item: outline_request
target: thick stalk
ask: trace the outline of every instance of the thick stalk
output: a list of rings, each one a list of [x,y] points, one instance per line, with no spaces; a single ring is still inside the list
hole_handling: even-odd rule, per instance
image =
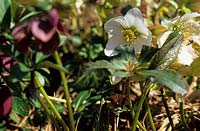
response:
[[[70,127],[71,131],[75,131],[74,120],[73,115],[73,111],[72,109],[70,96],[68,87],[67,80],[65,74],[65,72],[61,71],[60,72],[61,79],[63,83],[63,87],[65,95],[66,100],[67,102],[67,106],[69,114]],[[57,51],[54,52],[54,57],[58,65],[61,65],[59,66],[63,67],[63,65],[60,57]]]
[[[49,98],[46,92],[40,82],[38,78],[36,77],[34,77],[34,79],[36,86],[37,86],[44,97],[44,98],[49,105],[52,110],[54,114],[57,118],[58,120],[62,125],[65,130],[65,131],[69,131],[68,127],[65,122],[62,118],[61,116],[56,109],[54,105]]]
[[[149,81],[148,83],[145,87],[145,89],[144,87],[140,98],[139,103],[137,106],[136,112],[134,117],[131,129],[131,131],[136,131],[137,122],[140,114],[140,112],[142,108],[142,106],[149,91],[151,86],[150,85]]]
[[[131,88],[130,83],[129,81],[128,88],[128,92],[129,104],[130,112],[133,119],[135,115],[135,114],[132,104],[130,92]],[[147,131],[138,120],[137,123],[137,124],[142,131]]]

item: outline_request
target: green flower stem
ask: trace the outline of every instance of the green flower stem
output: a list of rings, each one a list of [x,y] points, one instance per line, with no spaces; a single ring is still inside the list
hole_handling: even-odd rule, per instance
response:
[[[68,127],[65,122],[62,118],[61,116],[56,109],[54,105],[49,98],[46,92],[40,82],[38,78],[36,77],[34,77],[34,79],[36,86],[37,86],[44,97],[44,98],[49,105],[52,110],[54,114],[62,125],[65,131],[69,131]]]
[[[61,79],[63,83],[63,87],[67,103],[67,106],[69,114],[70,128],[71,130],[69,131],[75,131],[74,120],[73,115],[73,111],[72,109],[70,96],[68,87],[67,80],[65,74],[65,72],[61,71],[60,72]],[[58,65],[61,65],[59,66],[63,67],[61,59],[58,53],[58,51],[55,51],[53,56],[54,56],[55,59]]]
[[[38,94],[38,97],[37,97],[40,103],[49,117],[50,117],[53,123],[58,131],[62,131],[60,128],[58,123],[52,115],[49,109],[48,108],[43,102],[40,96]]]
[[[130,83],[129,81],[128,89],[128,93],[129,103],[129,107],[131,111],[131,115],[133,119],[135,115],[135,114],[132,104],[130,92],[131,85],[130,87]],[[138,120],[137,119],[137,124],[142,131],[147,131]]]
[[[187,122],[185,116],[185,112],[183,108],[183,102],[180,102],[180,111],[183,127],[184,125],[184,130],[187,131],[189,131],[189,126],[188,128]]]
[[[154,131],[156,131],[156,130],[153,119],[150,107],[147,101],[147,100],[146,98],[145,102],[147,109],[149,122],[150,122],[151,129]]]
[[[148,84],[146,84],[145,88],[143,88],[142,94],[140,98],[139,103],[137,106],[136,113],[134,117],[131,129],[131,131],[136,131],[137,122],[140,114],[140,112],[142,108],[142,106],[149,91],[151,87],[150,83],[148,81]]]

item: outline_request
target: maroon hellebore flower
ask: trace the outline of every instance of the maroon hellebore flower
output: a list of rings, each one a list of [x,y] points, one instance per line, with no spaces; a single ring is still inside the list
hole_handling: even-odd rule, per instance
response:
[[[12,33],[13,36],[15,41],[15,48],[19,51],[23,53],[25,53],[28,49],[32,47],[31,45],[30,47],[31,40],[33,40],[34,46],[36,50],[41,51],[46,54],[48,54],[52,52],[58,48],[59,44],[59,36],[57,30],[57,29],[63,32],[65,31],[64,27],[62,25],[61,21],[60,21],[58,13],[56,9],[52,9],[49,11],[47,16],[39,17],[35,17],[33,18],[29,21],[15,28]]]
[[[0,118],[1,118],[5,116],[10,112],[12,105],[12,96],[9,89],[6,87],[2,85],[1,84],[3,83],[0,83],[1,87],[0,85],[0,97],[1,95],[0,102]]]

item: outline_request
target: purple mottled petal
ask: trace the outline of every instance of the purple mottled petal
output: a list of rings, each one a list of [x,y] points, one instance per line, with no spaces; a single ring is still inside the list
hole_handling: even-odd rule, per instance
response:
[[[58,13],[56,9],[52,8],[48,13],[48,19],[50,23],[51,21],[51,24],[55,27],[57,27],[59,21],[59,17]]]
[[[31,29],[34,36],[35,37],[43,42],[48,42],[51,38],[52,40],[52,38],[56,31],[56,27],[52,27],[50,23],[46,21],[42,21],[34,20],[33,22],[32,20],[31,26],[32,24],[32,28]]]

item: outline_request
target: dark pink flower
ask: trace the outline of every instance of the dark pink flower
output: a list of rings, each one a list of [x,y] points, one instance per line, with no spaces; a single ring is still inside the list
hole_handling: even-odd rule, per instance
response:
[[[0,118],[4,117],[5,116],[10,112],[12,104],[12,96],[9,89],[6,87],[2,85],[0,87],[0,97],[1,95],[0,102]]]
[[[56,9],[51,9],[48,13],[48,15],[47,16],[39,17],[35,17],[30,20],[30,21],[23,24],[15,28],[12,33],[14,37],[16,49],[23,53],[26,52],[29,47],[33,47],[31,46],[30,45],[30,40],[32,40],[34,44],[35,49],[39,51],[41,51],[46,54],[48,54],[52,52],[58,48],[59,44],[59,36],[57,30],[62,31],[60,32],[65,32],[65,30],[62,25],[61,21],[60,21],[58,13]]]
[[[23,53],[27,51],[29,45],[28,42],[30,39],[32,34],[31,33],[30,29],[28,28],[26,27],[28,27],[28,23],[27,22],[15,28],[12,32],[13,38],[14,36],[15,44],[15,48],[19,51]]]

